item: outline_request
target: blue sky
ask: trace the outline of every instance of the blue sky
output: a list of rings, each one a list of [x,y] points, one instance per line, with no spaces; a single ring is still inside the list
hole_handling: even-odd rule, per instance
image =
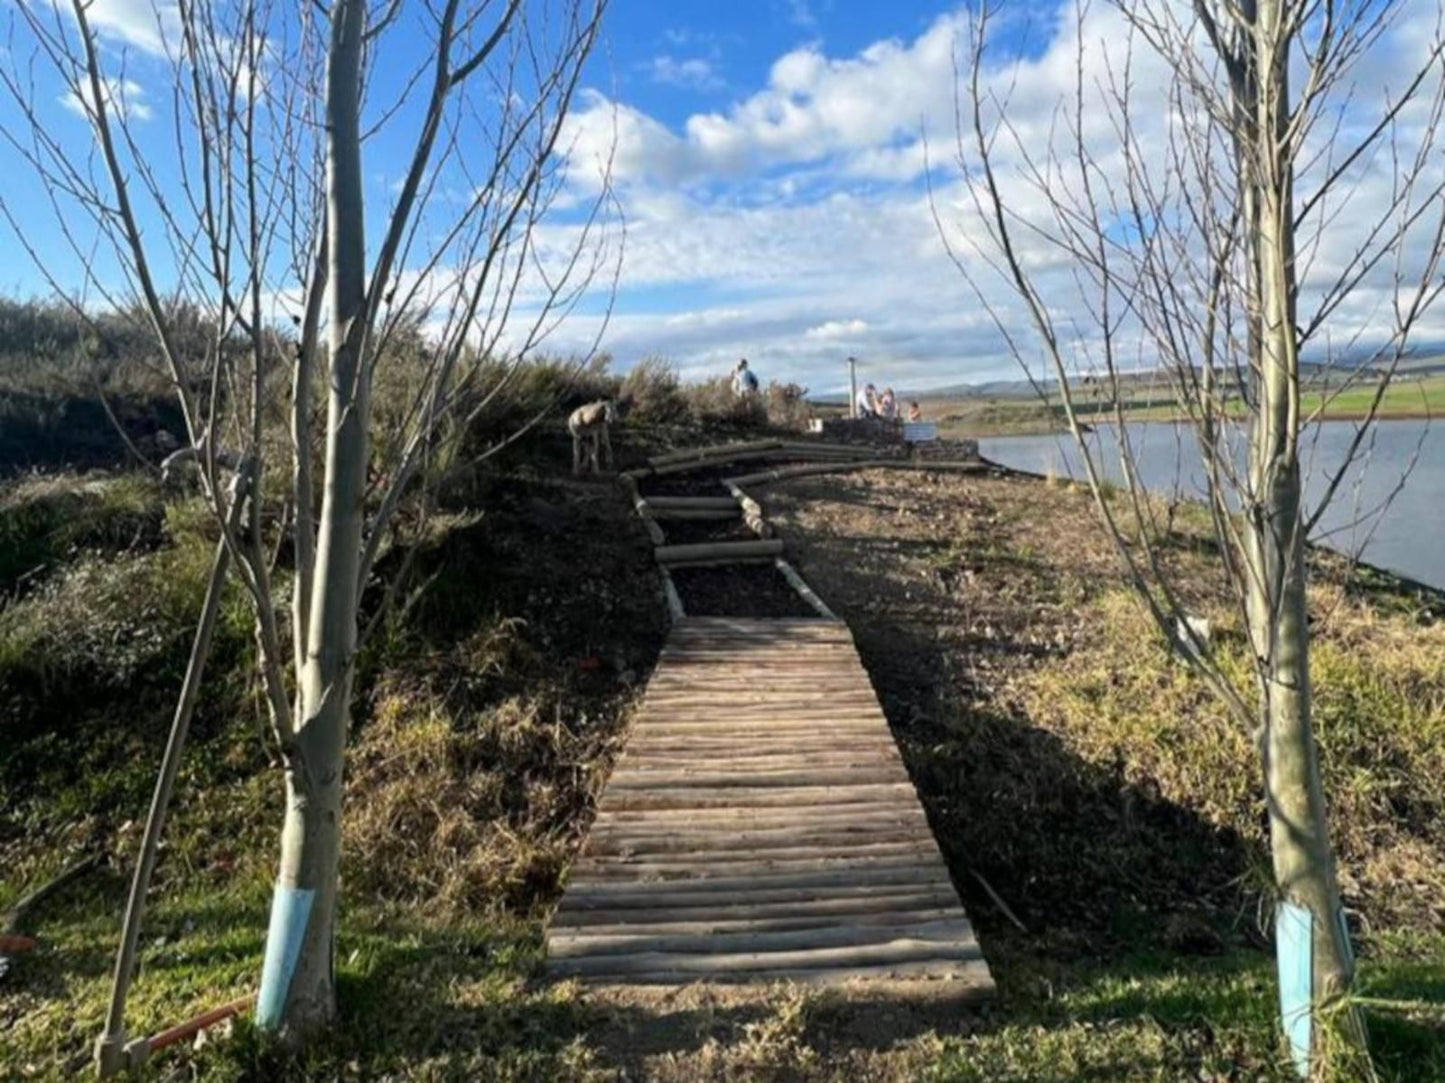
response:
[[[654,352],[697,374],[720,371],[742,354],[767,376],[797,380],[820,392],[844,387],[845,357],[856,354],[872,379],[911,389],[1022,375],[991,318],[948,258],[939,221],[1034,366],[1031,329],[1011,291],[995,280],[967,244],[982,234],[954,155],[957,66],[966,66],[969,6],[925,0],[741,0],[735,3],[627,4],[613,8],[608,59],[578,113],[579,155],[585,157],[588,135],[615,148],[614,181],[629,222],[627,254],[607,344],[624,364]],[[1182,119],[1167,107],[1174,70],[1132,36],[1116,4],[1089,4],[1076,24],[1073,7],[1048,0],[1016,0],[994,14],[985,87],[1007,101],[1013,134],[997,144],[997,164],[1012,211],[1033,224],[1050,224],[1040,194],[1023,180],[1023,152],[1041,162],[1052,140],[1070,137],[1059,118],[1072,107],[1080,52],[1086,84],[1084,135],[1099,163],[1117,162],[1117,123],[1101,89],[1129,64],[1138,148],[1160,175]],[[1339,146],[1371,126],[1441,32],[1430,0],[1401,0],[1393,23],[1340,84],[1329,109],[1340,123],[1317,126],[1296,188],[1303,200],[1333,159],[1318,141],[1336,133]],[[1364,157],[1341,195],[1320,208],[1301,234],[1302,312],[1357,255],[1390,197],[1392,159],[1384,153]],[[1021,226],[1014,235],[1082,371],[1098,365],[1098,334],[1073,264]],[[1333,342],[1377,339],[1389,325],[1393,291],[1384,260],[1331,315]],[[1404,156],[1428,129],[1429,99],[1439,84],[1439,64],[1417,105],[1401,115],[1397,148]],[[1431,212],[1409,233],[1400,265],[1405,283],[1429,251]],[[1150,365],[1147,342],[1123,342],[1125,365]],[[1438,337],[1445,326],[1431,316],[1416,338]],[[1157,2],[1188,22],[1188,3]],[[1442,177],[1437,153],[1421,181]]]
[[[607,143],[614,126],[619,138],[614,180],[629,222],[627,256],[606,344],[624,365],[652,353],[672,359],[690,374],[719,371],[744,354],[767,376],[798,380],[819,391],[842,386],[845,357],[855,353],[881,379],[914,386],[1014,374],[970,304],[968,288],[949,267],[927,203],[920,132],[928,121],[934,140],[950,138],[953,46],[962,23],[961,6],[920,0],[882,4],[853,0],[743,0],[737,3],[644,4],[617,2],[581,114]],[[1006,34],[1010,49],[1030,53],[1047,41],[1052,5],[1037,5]]]
[[[599,339],[621,369],[649,356],[667,358],[688,375],[718,374],[746,355],[763,377],[798,381],[819,392],[844,386],[847,355],[859,356],[869,377],[907,390],[1019,375],[992,321],[948,258],[933,208],[955,242],[978,235],[962,178],[952,160],[955,59],[967,19],[966,7],[936,0],[735,0],[729,2],[614,0],[562,139],[570,156],[558,213],[537,231],[543,247],[565,252],[596,185],[596,162],[611,159],[613,193],[627,225],[615,297],[599,286],[543,344],[553,353],[583,352]],[[1022,146],[1045,149],[1061,102],[1073,99],[1076,51],[1083,45],[1090,80],[1102,79],[1128,36],[1115,6],[1094,3],[1080,27],[1051,0],[1014,0],[994,30],[995,84],[1010,93],[1009,115]],[[167,68],[160,40],[173,0],[94,0],[91,17],[101,31],[107,75],[121,88],[138,154],[165,186],[176,184]],[[83,215],[62,204],[57,220],[43,186],[13,148],[0,144],[0,194],[51,271],[66,289],[80,286],[82,259],[94,269],[95,285],[124,286],[114,260],[90,246]],[[1373,116],[1389,86],[1435,36],[1428,0],[1404,0],[1398,25],[1364,58],[1342,115],[1346,132]],[[1331,207],[1331,230],[1307,245],[1303,256],[1327,271],[1349,252],[1390,182],[1385,161],[1362,161],[1349,215]],[[402,174],[415,125],[404,111],[364,151],[373,244]],[[1088,349],[1088,308],[1073,295],[1073,269],[1026,233],[1018,239],[1069,334]],[[64,86],[41,72],[34,87],[35,109],[47,131],[79,163],[92,153],[89,129]],[[375,80],[378,104],[429,54],[421,8],[407,1]],[[1133,68],[1144,152],[1163,152],[1170,117],[1160,103],[1172,73],[1137,47]],[[1036,222],[1042,204],[1020,177],[1018,148],[1003,147],[999,165],[1015,210]],[[1334,318],[1344,332],[1376,320],[1388,292],[1370,282]],[[18,252],[0,268],[0,291],[44,295],[44,280]],[[1106,157],[1111,130],[1106,111],[1094,106],[1085,120],[1090,142]],[[989,297],[1025,343],[1029,332],[1005,288]],[[24,33],[0,39],[13,71],[29,71]],[[14,103],[0,93],[0,125],[23,128]],[[290,284],[276,267],[271,285],[282,311]],[[66,221],[84,256],[65,243],[57,221]],[[13,21],[17,0],[0,0],[0,20]],[[160,223],[153,213],[145,225],[155,237]]]
[[[692,0],[670,4],[622,1],[610,8],[606,48],[597,56],[597,82],[604,87],[614,80],[621,98],[639,106],[665,124],[679,128],[694,111],[723,109],[738,97],[766,83],[774,59],[798,47],[815,46],[839,55],[852,55],[874,42],[893,36],[917,34],[944,9],[940,5],[912,0],[886,5],[859,0],[740,0],[734,4]]]

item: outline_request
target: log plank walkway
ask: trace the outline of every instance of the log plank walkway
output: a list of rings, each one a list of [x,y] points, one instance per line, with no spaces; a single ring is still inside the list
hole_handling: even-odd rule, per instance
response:
[[[649,685],[627,744],[600,800],[597,820],[548,931],[549,974],[600,983],[642,985],[789,980],[825,984],[864,979],[929,980],[966,999],[991,997],[994,984],[846,624],[827,619],[752,619],[686,616],[675,624]]]

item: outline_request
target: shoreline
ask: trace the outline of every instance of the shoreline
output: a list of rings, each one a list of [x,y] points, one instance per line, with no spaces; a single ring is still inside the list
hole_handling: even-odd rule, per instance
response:
[[[979,439],[1032,436],[1071,435],[1067,426],[1055,426],[1024,421],[1017,424],[985,425],[969,428],[966,420],[937,422],[941,435],[951,438],[956,436]],[[1445,416],[1425,409],[1377,414],[1372,418],[1364,411],[1352,411],[1328,414],[1306,424],[1305,428],[1316,424],[1357,423],[1369,418],[1372,424],[1394,422],[1445,421]],[[1188,417],[1178,415],[1166,417],[1127,415],[1125,420],[1132,423],[1177,425],[1191,423]],[[1113,424],[1115,420],[1111,417],[1107,420],[1092,419],[1082,422],[1091,429]]]
[[[1428,596],[1432,601],[1445,608],[1445,586],[1438,586],[1415,578],[1405,573],[1381,566],[1360,558],[1347,555],[1319,542],[1306,541],[1307,548],[1344,561],[1372,576],[1376,576],[1389,581],[1398,588],[1396,593],[1414,593]],[[991,470],[995,470],[1004,475],[1018,477],[1046,483],[1063,480],[1069,485],[1087,486],[1086,482],[1079,479],[1052,479],[1047,475],[1033,471],[1009,466],[980,454],[979,459]]]

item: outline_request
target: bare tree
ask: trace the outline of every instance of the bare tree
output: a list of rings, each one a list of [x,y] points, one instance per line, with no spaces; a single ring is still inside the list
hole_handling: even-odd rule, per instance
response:
[[[255,610],[259,677],[285,778],[286,810],[257,1021],[298,1041],[330,1022],[336,1010],[333,961],[346,742],[357,653],[374,616],[363,626],[362,598],[371,588],[380,608],[395,587],[375,578],[403,507],[426,503],[444,434],[485,406],[614,257],[601,223],[608,206],[604,162],[595,198],[572,204],[565,222],[549,226],[565,184],[563,124],[598,34],[606,0],[444,0],[281,4],[268,0],[157,0],[146,72],[165,71],[167,124],[144,129],[159,105],[139,103],[130,54],[93,23],[93,0],[14,5],[9,55],[0,78],[21,119],[0,135],[45,185],[59,236],[82,268],[79,286],[65,281],[19,207],[0,209],[48,281],[83,320],[102,308],[141,319],[183,409],[190,444],[178,458],[193,461],[221,539],[215,579],[234,568]],[[399,358],[398,340],[422,327],[422,351],[390,385],[395,423],[380,442],[373,440],[373,384]],[[123,1003],[134,959],[122,948],[110,1018],[96,1054],[104,1072],[124,1061]],[[45,102],[59,92],[85,118],[89,138],[79,143],[45,123]],[[392,181],[390,207],[376,211],[366,153],[384,139],[393,157],[368,162]],[[146,894],[139,870],[125,932],[132,949]],[[182,734],[197,680],[189,678],[176,729]],[[276,561],[287,539],[294,567]],[[182,322],[199,313],[201,334]],[[324,387],[324,416],[312,398]]]
[[[1349,998],[1355,968],[1336,875],[1311,716],[1306,542],[1353,464],[1415,327],[1441,290],[1439,259],[1445,232],[1445,176],[1433,151],[1445,96],[1439,21],[1409,39],[1416,50],[1389,92],[1372,102],[1355,81],[1362,62],[1376,54],[1402,12],[1400,4],[1326,0],[1194,0],[1192,7],[1158,0],[1117,0],[1101,10],[1113,20],[1111,41],[1090,40],[1090,6],[1083,0],[1074,8],[1075,84],[1046,131],[1021,129],[1011,112],[1017,62],[994,59],[987,6],[972,21],[966,70],[959,73],[957,160],[971,214],[961,228],[934,213],[956,264],[1028,373],[1014,318],[1031,327],[1061,401],[1097,510],[1132,584],[1166,637],[1180,649],[1256,742],[1262,767],[1276,889],[1276,939],[1283,969],[1306,967],[1302,1005],[1282,987],[1282,1009],[1293,1055],[1302,1074],[1342,1047],[1364,1057],[1364,1026]],[[1129,367],[1157,366],[1197,445],[1213,531],[1248,640],[1252,674],[1241,684],[1188,613],[1160,543],[1169,525],[1140,482],[1140,451],[1128,425]],[[1301,354],[1309,349],[1327,362],[1353,356],[1327,394],[1373,383],[1372,405],[1313,508],[1304,499],[1300,449],[1317,414],[1303,407]],[[1103,452],[1089,442],[1074,393],[1093,378],[1104,385],[1124,493],[1117,502],[1105,496]],[[1364,324],[1335,333],[1342,305],[1368,291],[1384,298]],[[1067,265],[1077,291],[1066,299],[1040,285],[1040,266]],[[984,288],[980,266],[995,272],[1021,310]]]

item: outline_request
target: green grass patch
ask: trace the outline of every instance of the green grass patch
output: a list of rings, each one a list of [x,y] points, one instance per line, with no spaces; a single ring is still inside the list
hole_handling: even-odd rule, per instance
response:
[[[115,552],[154,544],[159,539],[163,507],[157,487],[147,479],[132,475],[86,477],[66,474],[24,477],[0,489],[0,592],[8,593],[57,571],[87,550]]]
[[[1067,431],[1067,415],[1061,397],[1051,394],[1043,398],[1032,394],[1003,398],[956,398],[924,401],[925,414],[939,421],[941,434],[949,438],[1016,435]],[[1445,415],[1445,375],[1414,377],[1402,374],[1392,381],[1374,407],[1375,386],[1361,382],[1342,389],[1312,386],[1302,389],[1301,414],[1320,420],[1354,420],[1366,417],[1373,405],[1379,419],[1412,419]],[[1188,418],[1166,387],[1125,390],[1122,406],[1126,421],[1172,421]],[[1073,399],[1076,417],[1085,424],[1108,424],[1116,421],[1117,407],[1097,393],[1083,393],[1076,389]],[[1242,404],[1231,402],[1230,414],[1243,417]]]

